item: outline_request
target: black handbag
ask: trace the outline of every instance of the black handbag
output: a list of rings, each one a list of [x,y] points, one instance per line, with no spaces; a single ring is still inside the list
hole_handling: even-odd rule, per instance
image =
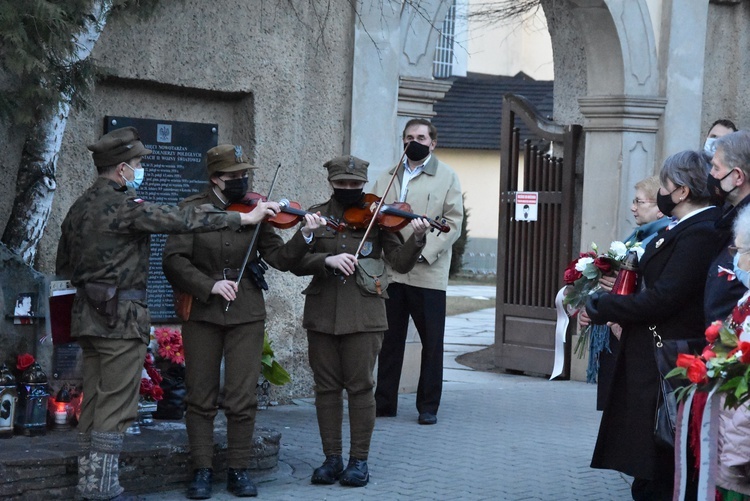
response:
[[[687,354],[701,353],[706,344],[706,338],[684,339],[673,339],[663,340],[656,330],[656,325],[648,327],[654,338],[654,352],[657,367],[660,377],[654,423],[654,439],[657,445],[663,447],[674,448],[674,442],[677,411],[677,405],[675,391],[688,384],[686,380],[681,380],[677,378],[665,378],[666,374],[676,367],[677,358],[680,353]]]

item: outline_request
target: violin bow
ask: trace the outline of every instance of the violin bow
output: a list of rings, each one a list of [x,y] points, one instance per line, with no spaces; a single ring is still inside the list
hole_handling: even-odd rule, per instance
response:
[[[373,212],[373,216],[354,255],[356,259],[358,258],[368,236],[377,218],[377,216],[385,202],[385,198],[391,187],[398,173],[399,168],[402,166],[408,147],[408,145],[412,143],[410,141],[405,148],[395,169],[383,194],[380,198],[375,211]]]
[[[256,225],[248,248],[243,261],[236,283],[239,284],[244,274],[246,268],[251,256],[252,251],[257,240],[262,221]],[[280,162],[277,167],[266,199],[270,200],[281,166]],[[228,301],[224,311],[227,312],[233,301]],[[239,286],[238,291],[239,293]]]

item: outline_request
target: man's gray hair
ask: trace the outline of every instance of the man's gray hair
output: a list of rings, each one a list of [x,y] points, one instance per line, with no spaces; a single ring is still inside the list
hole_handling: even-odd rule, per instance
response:
[[[702,154],[696,151],[687,150],[669,156],[665,161],[659,176],[662,185],[665,186],[668,179],[678,187],[683,186],[689,188],[690,192],[688,199],[694,201],[708,200],[709,194],[707,187],[707,175],[704,160]]]
[[[750,131],[746,130],[741,130],[725,135],[717,139],[715,144],[717,152],[721,151],[723,156],[724,163],[731,169],[738,168],[742,170],[745,175],[746,183],[750,182]]]

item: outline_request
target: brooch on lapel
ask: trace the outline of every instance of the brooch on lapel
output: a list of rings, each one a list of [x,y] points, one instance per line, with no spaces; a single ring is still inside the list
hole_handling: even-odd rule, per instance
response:
[[[664,238],[660,238],[655,244],[655,248],[659,248],[662,244],[664,242]]]

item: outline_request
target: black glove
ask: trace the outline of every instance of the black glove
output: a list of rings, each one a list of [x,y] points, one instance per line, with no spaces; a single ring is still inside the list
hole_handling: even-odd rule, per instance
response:
[[[269,288],[267,283],[264,278],[265,271],[268,269],[268,265],[259,257],[248,264],[251,273],[251,277],[256,286],[260,289],[267,291]]]
[[[599,300],[601,296],[608,293],[601,291],[597,291],[589,297],[587,301],[585,306],[586,312],[590,319],[592,324],[606,324],[607,320],[600,314],[598,310],[598,306]]]

